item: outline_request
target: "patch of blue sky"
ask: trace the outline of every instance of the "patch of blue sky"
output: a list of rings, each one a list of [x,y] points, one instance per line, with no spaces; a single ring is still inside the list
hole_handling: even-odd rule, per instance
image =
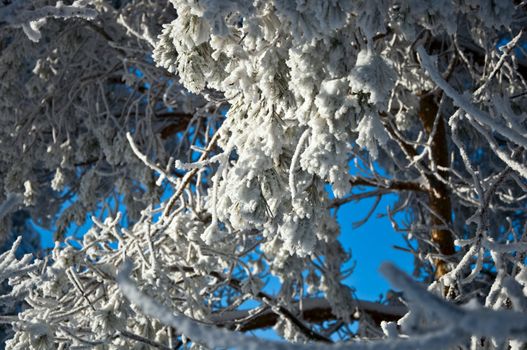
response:
[[[142,79],[146,77],[145,76],[144,74],[139,68],[135,67],[129,67],[128,70],[128,72],[133,74],[138,78]],[[145,81],[142,83],[142,87],[146,88],[144,89],[149,89],[151,88],[151,84],[147,81]],[[129,86],[129,91],[131,91],[131,89]]]
[[[94,225],[92,217],[95,217],[99,220],[103,220],[109,216],[109,207],[116,208],[115,197],[109,197],[103,203],[99,204],[96,210],[87,214],[83,223],[79,225],[73,222],[69,225],[63,238],[70,240],[70,244],[75,244],[72,240],[81,240],[85,233]],[[42,249],[47,250],[52,249],[55,245],[54,234],[57,230],[57,226],[46,228],[41,226],[36,222],[30,219],[29,224],[40,234],[40,242]],[[69,207],[77,200],[77,194],[64,202],[56,216],[58,218]],[[126,228],[128,224],[127,216],[123,214],[121,221],[121,225]],[[120,204],[118,208],[118,211],[125,212],[126,208]],[[122,198],[118,198],[119,202]]]
[[[353,273],[344,281],[347,285],[355,289],[355,295],[360,299],[377,301],[380,296],[390,289],[390,285],[379,272],[380,265],[384,262],[391,262],[410,274],[413,269],[413,258],[411,254],[393,247],[406,247],[407,243],[400,234],[395,231],[389,219],[386,215],[389,208],[396,202],[397,198],[395,194],[381,196],[380,202],[376,204],[376,197],[363,199],[343,205],[337,212],[337,220],[340,226],[340,241],[346,251],[351,251],[352,261],[356,262]],[[357,159],[349,163],[351,173],[358,176],[362,170],[370,168]],[[389,175],[377,164],[372,165],[376,173],[381,176]],[[369,219],[359,226],[355,224],[361,222],[372,210],[373,206],[376,206]],[[359,191],[355,190],[354,193],[368,192],[373,188],[359,187]],[[328,185],[328,192],[332,197],[332,193]],[[396,214],[396,219],[400,218],[400,214]]]
[[[514,55],[519,59],[526,59],[527,57],[527,41],[520,41],[513,50]],[[499,53],[503,53],[504,52],[502,48],[504,46],[508,44],[512,39],[513,38],[509,35],[503,37],[497,42],[496,47]]]
[[[413,269],[413,256],[406,252],[393,248],[397,246],[405,247],[406,243],[401,235],[394,230],[388,218],[382,215],[386,213],[388,207],[396,201],[396,195],[388,195],[383,197],[370,219],[358,228],[353,228],[353,223],[360,220],[368,213],[375,202],[375,198],[369,198],[347,204],[338,211],[337,218],[341,228],[340,241],[345,249],[351,249],[353,260],[357,262],[353,272],[344,282],[355,289],[356,296],[360,299],[371,300],[375,301],[379,299],[380,294],[385,294],[390,287],[387,281],[381,276],[379,269],[381,264],[388,261],[393,263],[410,274]]]

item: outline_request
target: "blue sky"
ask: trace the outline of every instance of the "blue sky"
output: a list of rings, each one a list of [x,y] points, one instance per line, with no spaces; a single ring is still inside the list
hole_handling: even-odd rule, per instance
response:
[[[357,262],[354,272],[345,282],[355,288],[357,297],[361,299],[378,300],[380,293],[384,293],[389,289],[389,285],[379,273],[379,267],[383,262],[390,261],[411,274],[413,267],[413,255],[393,248],[394,245],[405,247],[405,243],[400,234],[395,232],[388,218],[377,218],[377,214],[386,213],[386,208],[396,199],[395,195],[383,197],[371,218],[363,225],[356,229],[352,228],[352,223],[363,219],[367,214],[374,203],[376,198],[365,199],[357,202],[348,203],[338,211],[338,220],[341,226],[341,242],[347,248],[351,248],[353,260]]]

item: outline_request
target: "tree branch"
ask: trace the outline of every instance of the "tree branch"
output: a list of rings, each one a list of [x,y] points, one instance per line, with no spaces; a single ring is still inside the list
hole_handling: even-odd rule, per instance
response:
[[[363,178],[359,178],[355,177],[350,180],[350,184],[353,186],[360,186],[377,187],[380,189],[384,189],[394,191],[408,191],[425,192],[429,190],[424,185],[417,182],[411,182],[396,180],[392,180],[388,179],[386,183],[379,183],[369,179]]]
[[[449,256],[455,253],[452,234],[449,230],[445,228],[445,223],[450,227],[452,207],[450,199],[450,192],[446,184],[442,182],[432,174],[427,176],[431,188],[428,190],[429,203],[431,211],[430,219],[432,227],[431,232],[431,239],[437,245],[441,255]],[[426,132],[431,137],[430,150],[430,154],[431,162],[436,165],[437,171],[441,178],[448,179],[449,175],[447,171],[438,169],[448,169],[450,165],[448,149],[448,142],[445,125],[443,120],[439,113],[439,108],[434,99],[434,94],[423,94],[420,100],[418,115]],[[434,261],[436,268],[435,277],[438,279],[449,271],[446,262],[437,257]]]
[[[326,321],[339,319],[332,312],[331,306],[327,300],[323,298],[306,298],[302,300],[301,320],[290,311],[283,307],[279,306],[277,312],[270,307],[259,313],[252,316],[254,309],[219,312],[212,315],[211,320],[215,325],[245,331],[266,328],[274,326],[281,317],[285,317],[302,331],[308,338],[319,341],[331,342],[329,339],[315,332],[305,325],[303,321],[314,323],[320,323]],[[388,305],[368,301],[356,300],[352,308],[350,308],[350,315],[353,316],[356,310],[366,313],[378,324],[384,321],[396,321],[408,312],[406,306]],[[241,291],[241,282],[237,279],[233,278],[229,278],[215,271],[208,273],[213,277],[226,281],[229,286],[236,290]],[[261,291],[255,295],[256,298],[271,301],[275,298]],[[178,266],[173,269],[188,272],[195,272],[195,268]]]
[[[269,308],[262,312],[251,317],[251,310],[239,310],[223,312],[219,312],[213,315],[211,319],[216,325],[243,331],[248,331],[271,327],[275,325],[280,316]],[[395,321],[402,317],[407,311],[405,306],[384,305],[379,303],[357,300],[355,305],[349,310],[352,317],[356,309],[367,314],[379,325],[382,321]],[[320,298],[308,298],[301,301],[303,307],[301,315],[303,320],[312,323],[319,323],[331,320],[336,320],[337,318],[332,312],[330,304],[326,299]]]

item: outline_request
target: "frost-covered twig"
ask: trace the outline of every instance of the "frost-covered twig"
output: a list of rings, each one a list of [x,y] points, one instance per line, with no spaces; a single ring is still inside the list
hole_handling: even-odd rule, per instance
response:
[[[193,177],[197,174],[200,169],[199,168],[195,168],[190,171],[186,173],[184,177],[182,178],[176,191],[168,201],[165,208],[163,212],[163,217],[168,217],[173,208],[176,203],[177,199],[181,196],[185,189],[189,184]],[[216,132],[210,141],[207,147],[198,160],[199,162],[204,161],[215,146],[220,136],[220,132]]]
[[[6,280],[24,277],[42,267],[42,261],[38,260],[33,261],[33,257],[29,254],[24,255],[19,261],[16,256],[16,252],[22,242],[22,236],[19,236],[8,251],[5,252],[0,255],[0,283],[4,283]],[[19,301],[31,291],[28,288],[35,282],[29,281],[27,283],[13,284],[13,288],[6,295],[0,295],[0,305],[12,305]]]
[[[35,270],[41,265],[39,261],[32,263],[33,258],[30,253],[25,255],[19,260],[17,259],[15,253],[22,241],[22,236],[19,236],[14,243],[10,249],[0,255],[0,282],[7,280],[7,279],[17,275],[22,275]]]
[[[174,185],[178,184],[177,180],[172,176],[156,165],[151,162],[146,155],[142,154],[135,143],[132,136],[130,132],[126,132],[126,137],[129,143],[131,148],[136,156],[147,166],[159,174],[160,178],[165,178]]]
[[[386,263],[381,266],[381,272],[391,283],[395,287],[402,289],[411,303],[409,308],[416,307],[429,315],[434,315],[438,317],[444,325],[455,326],[455,329],[462,332],[461,337],[465,332],[465,336],[473,335],[481,337],[487,337],[496,339],[500,341],[507,339],[527,340],[527,315],[523,313],[511,311],[492,310],[480,307],[468,307],[462,308],[446,301],[428,292],[403,272],[391,264]],[[462,336],[459,341],[463,341]]]
[[[11,6],[0,7],[0,29],[6,25],[14,27],[22,27],[29,39],[37,43],[41,39],[40,27],[45,24],[46,18],[61,18],[65,19],[75,17],[91,20],[95,18],[98,14],[95,9],[70,5],[64,5],[62,1],[58,1],[56,6],[44,6],[33,10],[27,9],[22,6],[23,1],[17,1]]]
[[[23,198],[23,196],[19,194],[13,193],[9,193],[11,194],[8,194],[6,199],[0,204],[0,220],[13,211],[17,205],[18,205],[22,202]]]
[[[289,188],[291,193],[291,197],[294,199],[296,196],[296,191],[295,174],[299,157],[306,141],[311,133],[311,129],[306,129],[301,135],[292,158],[289,171]]]
[[[524,33],[521,29],[518,34],[514,37],[505,45],[499,48],[500,50],[504,49],[499,60],[492,71],[488,76],[483,76],[484,82],[474,93],[474,97],[479,97],[485,90],[493,80],[497,73],[501,68],[506,59],[508,58],[511,52],[516,46]]]
[[[498,132],[512,141],[525,148],[527,148],[527,137],[517,133],[516,131],[507,127],[492,119],[492,117],[474,105],[463,96],[458,93],[449,83],[444,80],[433,64],[431,56],[429,56],[423,46],[418,46],[417,51],[421,59],[421,64],[423,68],[429,75],[432,80],[453,100],[455,104],[461,108],[467,113],[475,118],[479,122]]]

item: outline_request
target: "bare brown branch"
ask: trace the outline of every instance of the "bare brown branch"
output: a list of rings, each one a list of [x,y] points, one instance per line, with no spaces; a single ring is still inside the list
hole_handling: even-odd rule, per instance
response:
[[[451,220],[451,213],[452,209],[450,197],[450,192],[446,184],[442,182],[434,176],[429,175],[428,178],[431,187],[428,193],[430,208],[432,212],[430,218],[432,227],[431,232],[432,241],[437,245],[440,253],[446,256],[453,255],[455,251],[452,233],[444,225],[450,226]],[[438,114],[438,106],[434,99],[434,95],[430,94],[424,94],[420,100],[419,112],[418,114],[424,128],[429,136],[433,132],[430,148],[430,154],[432,162],[440,169],[447,169],[450,165],[448,153],[448,142],[444,122]],[[436,266],[435,278],[438,279],[448,272],[447,262],[437,257],[434,262]],[[449,175],[447,171],[442,170],[438,170],[438,173],[443,179],[447,179]],[[436,117],[439,118],[435,130],[433,130]]]
[[[230,311],[221,313],[214,314],[211,320],[217,325],[223,326],[231,328],[236,328],[241,331],[247,331],[271,327],[278,321],[280,316],[269,308],[253,317],[249,317],[251,310]],[[358,300],[353,308],[350,308],[350,315],[352,319],[355,318],[354,310],[365,313],[373,319],[378,325],[383,321],[395,321],[402,317],[407,311],[406,307],[400,306],[385,305],[373,302]],[[318,323],[338,319],[332,312],[330,304],[327,300],[320,298],[312,298],[302,300],[303,309],[301,315],[303,320],[312,323]]]

